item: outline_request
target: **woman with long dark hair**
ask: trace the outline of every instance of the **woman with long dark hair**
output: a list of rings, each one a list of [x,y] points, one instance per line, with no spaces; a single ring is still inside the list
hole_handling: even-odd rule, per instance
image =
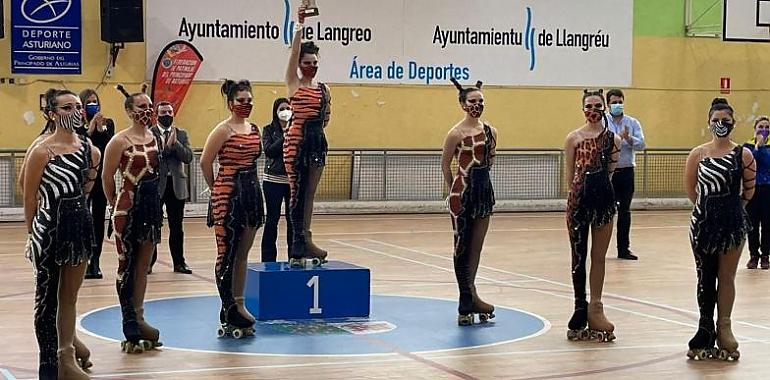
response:
[[[104,152],[108,143],[115,134],[115,126],[113,120],[105,117],[101,111],[101,103],[98,95],[95,90],[89,88],[81,91],[80,98],[83,103],[87,123],[76,130],[77,133],[87,137],[95,147]],[[95,243],[95,248],[87,269],[85,279],[99,279],[103,278],[99,263],[102,250],[105,228],[105,215],[107,202],[101,181],[96,181],[91,193],[90,206],[92,212]],[[97,178],[101,178],[103,166],[100,164],[97,169]]]
[[[272,122],[263,128],[262,136],[263,142],[263,149],[266,157],[264,170],[263,187],[266,205],[266,220],[261,243],[262,257],[262,262],[276,262],[277,254],[276,242],[278,231],[278,223],[280,219],[281,205],[284,204],[286,212],[287,242],[290,252],[292,239],[292,228],[288,214],[290,207],[290,188],[283,159],[283,152],[284,136],[287,130],[293,114],[289,100],[285,98],[279,98],[274,101],[272,112]]]

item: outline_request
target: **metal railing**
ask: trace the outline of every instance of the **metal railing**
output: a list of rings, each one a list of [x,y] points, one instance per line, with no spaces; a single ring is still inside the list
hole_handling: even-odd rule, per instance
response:
[[[373,149],[334,149],[329,152],[327,162],[317,193],[317,201],[428,201],[445,199],[447,193],[441,176],[440,150]],[[566,196],[567,187],[564,182],[564,154],[562,150],[548,149],[498,149],[491,175],[497,200],[536,200],[561,199]],[[684,198],[683,173],[688,151],[683,149],[650,149],[637,153],[635,178],[636,198]],[[0,150],[0,208],[22,207],[22,195],[18,190],[17,181],[24,155],[24,150]],[[188,168],[191,203],[207,203],[208,198],[200,194],[206,187],[199,165],[200,151],[195,151],[194,160]],[[258,165],[261,178],[264,165],[263,156]]]

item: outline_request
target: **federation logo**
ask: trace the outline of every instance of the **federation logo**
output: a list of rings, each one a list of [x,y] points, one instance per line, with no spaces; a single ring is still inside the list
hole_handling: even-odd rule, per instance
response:
[[[21,7],[21,14],[29,22],[37,24],[47,24],[58,20],[65,16],[72,7],[72,0],[23,0]]]

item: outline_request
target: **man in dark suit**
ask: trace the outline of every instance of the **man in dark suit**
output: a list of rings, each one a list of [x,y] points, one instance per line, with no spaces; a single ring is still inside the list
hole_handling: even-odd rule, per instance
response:
[[[184,237],[183,227],[184,207],[188,194],[187,174],[185,168],[185,164],[191,164],[193,157],[193,153],[190,147],[187,132],[183,129],[178,128],[173,124],[174,114],[173,106],[168,102],[162,101],[157,104],[158,124],[152,127],[153,131],[161,137],[161,152],[162,158],[159,170],[159,183],[158,190],[162,197],[162,202],[165,206],[170,231],[169,236],[169,247],[173,262],[174,272],[189,274],[193,273],[185,262],[183,245]],[[148,272],[152,273],[152,267],[157,259],[157,247]]]

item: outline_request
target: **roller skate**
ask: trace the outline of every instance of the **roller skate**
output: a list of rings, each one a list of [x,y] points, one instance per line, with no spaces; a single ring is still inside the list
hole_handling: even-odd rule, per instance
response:
[[[472,326],[475,322],[475,315],[478,314],[478,324],[485,324],[495,317],[494,310],[494,306],[483,301],[475,294],[471,294],[471,303],[470,308],[461,307],[458,316],[458,326]],[[460,305],[465,305],[467,301],[466,296],[462,295]]]
[[[714,351],[714,357],[720,360],[727,361],[737,361],[740,357],[740,353],[738,350],[738,344],[731,330],[731,321],[729,317],[722,317],[717,320],[716,337],[716,343],[719,348]]]
[[[575,301],[575,308],[572,316],[568,324],[567,338],[571,341],[588,340],[590,335],[587,329],[588,320],[587,307],[587,301]]]
[[[770,270],[770,257],[768,256],[762,256],[761,259],[761,269],[764,270]]]
[[[121,342],[121,351],[130,354],[139,354],[152,349],[152,343],[143,339],[138,321],[131,322],[124,323],[123,330],[126,340]]]
[[[73,342],[74,344],[75,354],[77,363],[81,368],[85,370],[93,366],[93,364],[90,360],[90,351],[87,347],[76,335]]]
[[[159,330],[155,328],[145,321],[142,308],[137,308],[137,321],[140,334],[141,338],[140,343],[145,351],[148,351],[163,346],[163,343],[159,339]]]
[[[312,231],[308,230],[306,233],[306,237],[307,241],[306,243],[308,252],[309,252],[311,257],[320,261],[318,266],[327,262],[328,252],[320,248],[314,244],[312,237]]]
[[[588,305],[588,331],[590,335],[590,340],[594,340],[598,342],[609,342],[616,339],[614,332],[614,326],[606,317],[603,310],[603,304],[597,301]]]
[[[220,320],[221,324],[217,331],[217,337],[222,338],[230,336],[236,339],[240,339],[249,336],[253,336],[255,331],[254,327],[254,322],[252,322],[244,316],[239,313],[235,304],[226,312],[222,308],[220,312]]]
[[[307,268],[309,263],[313,267],[321,267],[326,261],[324,258],[311,256],[304,256],[300,257],[291,257],[289,260],[289,266],[292,268]]]
[[[245,298],[243,297],[235,297],[235,301],[236,307],[238,311],[242,316],[253,324],[256,322],[256,318],[251,314],[245,306]]]
[[[689,349],[687,353],[687,358],[694,360],[704,360],[712,358],[715,350],[715,345],[716,333],[715,335],[713,320],[709,320],[708,322],[702,322],[699,327],[694,337],[688,342]]]
[[[71,346],[70,347],[59,349],[57,353],[58,358],[57,379],[80,380],[88,380],[90,378],[76,362],[75,355],[75,348]]]

